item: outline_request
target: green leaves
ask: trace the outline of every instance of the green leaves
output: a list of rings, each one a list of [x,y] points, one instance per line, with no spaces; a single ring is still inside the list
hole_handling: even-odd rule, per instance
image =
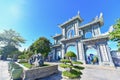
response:
[[[73,67],[71,65],[67,64],[60,64],[60,67],[64,68],[68,68]]]
[[[71,79],[77,78],[81,76],[79,75],[83,74],[79,71],[75,70],[71,70],[70,72],[68,71],[64,71],[62,72],[63,76],[65,76]]]
[[[7,55],[11,55],[10,56],[14,54],[17,54],[18,52],[18,47],[22,46],[21,45],[21,43],[25,43],[25,41],[20,35],[20,34],[15,31],[11,29],[7,30],[4,30],[4,32],[0,33],[0,41],[2,45],[4,45],[2,48],[2,52],[4,56],[5,54],[7,58]]]
[[[25,43],[25,41],[20,35],[20,34],[11,29],[7,30],[4,30],[4,32],[0,34],[0,41],[3,42],[5,43],[3,44],[9,45],[7,44],[15,46],[20,46],[20,43]]]
[[[82,62],[76,61],[71,62],[74,64],[84,64]]]
[[[118,47],[120,47],[120,19],[118,19],[116,23],[113,27],[114,28],[113,32],[110,33],[109,36],[112,41],[114,41],[118,42]]]
[[[76,54],[74,52],[70,51],[66,53],[65,56],[68,57],[76,57]]]
[[[61,59],[60,62],[65,63],[70,63],[72,62],[68,59]]]
[[[34,52],[40,53],[44,56],[47,56],[50,51],[50,42],[47,38],[43,37],[41,37],[33,43],[30,47],[30,50]]]

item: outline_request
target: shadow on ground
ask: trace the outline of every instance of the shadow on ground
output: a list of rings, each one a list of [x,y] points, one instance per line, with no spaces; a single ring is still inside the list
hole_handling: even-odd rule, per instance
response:
[[[60,74],[62,74],[60,70],[58,73],[54,74],[44,78],[36,79],[37,80],[61,80],[62,79],[62,75]]]

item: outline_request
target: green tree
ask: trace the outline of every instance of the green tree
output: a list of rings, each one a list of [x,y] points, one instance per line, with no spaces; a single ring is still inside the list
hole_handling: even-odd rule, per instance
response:
[[[12,60],[17,60],[19,55],[21,54],[21,51],[17,50],[13,50],[8,56],[10,56],[10,57],[14,59]]]
[[[27,59],[28,60],[29,59],[28,52],[25,48],[19,55],[18,58],[21,59]]]
[[[115,23],[113,27],[115,29],[111,32],[110,32],[109,36],[112,41],[116,41],[118,44],[118,49],[120,52],[120,19],[118,19],[116,23]]]
[[[76,57],[75,53],[71,51],[70,51],[65,54],[65,55],[67,59],[61,59],[62,64],[60,64],[60,67],[65,68],[66,68],[66,70],[62,72],[62,75],[72,79],[75,78],[81,77],[79,76],[82,74],[80,70],[84,69],[85,68],[79,65],[75,65],[78,64],[82,64],[82,62],[74,61],[72,61],[72,57]]]
[[[21,47],[21,43],[25,43],[25,39],[24,41],[23,37],[19,36],[21,35],[15,31],[11,29],[7,30],[3,30],[5,31],[2,33],[0,33],[0,43],[5,46],[2,47],[2,57],[3,55],[5,60],[6,59],[8,55],[17,50],[18,52],[18,47]]]
[[[51,50],[50,47],[51,43],[50,42],[47,38],[43,37],[41,37],[33,43],[30,47],[30,51],[34,52],[35,53],[41,53],[43,57],[46,57],[50,51]]]
[[[16,46],[11,45],[7,45],[3,47],[2,48],[2,58],[5,59],[8,57],[8,54],[10,58],[13,58],[13,55],[16,55],[12,53],[16,52],[14,51],[18,51],[18,48],[14,47]]]
[[[66,58],[67,56],[70,61],[72,67],[73,66],[72,61],[72,57],[76,57],[75,53],[71,51],[70,51],[65,54]]]

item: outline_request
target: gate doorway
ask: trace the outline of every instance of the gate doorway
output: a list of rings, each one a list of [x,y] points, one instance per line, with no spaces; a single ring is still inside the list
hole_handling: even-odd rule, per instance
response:
[[[67,52],[70,51],[74,52],[76,55],[77,56],[77,51],[76,46],[72,45],[67,47]],[[77,60],[77,57],[74,58],[71,59],[75,61]]]
[[[86,52],[86,63],[89,64],[98,65],[99,64],[98,55],[96,49],[92,48],[88,48]]]

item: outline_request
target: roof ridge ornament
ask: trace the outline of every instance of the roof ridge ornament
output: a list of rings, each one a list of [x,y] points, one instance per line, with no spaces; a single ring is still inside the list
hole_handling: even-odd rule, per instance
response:
[[[79,9],[77,14],[80,15],[80,12]]]
[[[99,18],[103,18],[103,13],[101,11]]]
[[[108,32],[110,32],[108,33],[112,32],[114,29],[112,24],[109,28]]]
[[[99,18],[101,26],[102,25],[104,24],[103,17],[103,13],[101,11]]]
[[[97,15],[94,19],[94,20],[98,20],[98,16]]]

